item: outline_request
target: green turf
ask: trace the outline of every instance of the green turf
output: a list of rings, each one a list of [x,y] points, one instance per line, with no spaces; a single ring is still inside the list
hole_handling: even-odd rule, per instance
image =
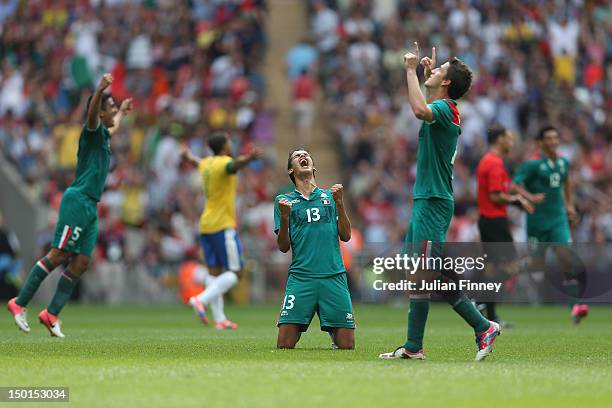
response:
[[[612,307],[596,307],[581,327],[571,327],[567,309],[559,307],[504,306],[503,316],[516,324],[516,328],[503,332],[490,359],[483,363],[474,363],[475,345],[469,328],[445,305],[435,305],[431,311],[425,341],[428,361],[379,361],[376,356],[402,343],[405,335],[405,307],[357,305],[357,351],[332,351],[328,337],[315,326],[302,338],[296,350],[274,350],[278,306],[254,306],[228,307],[228,314],[241,324],[236,332],[220,332],[199,325],[189,308],[182,307],[98,307],[69,305],[62,314],[66,340],[52,339],[31,315],[32,332],[28,335],[18,332],[6,310],[0,316],[0,386],[70,386],[70,406],[97,407],[237,407],[362,407],[438,406],[451,407],[505,406],[512,407],[609,407],[612,399]]]

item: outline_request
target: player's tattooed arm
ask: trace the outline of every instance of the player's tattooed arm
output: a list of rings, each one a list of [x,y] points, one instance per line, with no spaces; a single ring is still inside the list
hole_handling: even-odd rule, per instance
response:
[[[414,113],[417,118],[431,123],[433,119],[433,113],[431,109],[427,104],[426,99],[421,90],[416,70],[419,60],[419,52],[418,43],[415,41],[415,52],[413,53],[409,52],[404,55],[404,63],[406,71],[407,84],[408,88],[408,96],[409,102]]]
[[[194,155],[187,146],[183,145],[182,147],[181,145],[181,150],[180,157],[183,162],[187,162],[191,164],[196,166],[199,165],[201,158]]]
[[[113,122],[113,126],[108,130],[112,137],[118,130],[123,119],[132,109],[132,98],[128,98],[123,100],[117,113],[114,117]]]
[[[262,149],[258,147],[253,147],[248,154],[242,155],[232,161],[229,167],[228,171],[232,173],[236,173],[247,165],[252,161],[257,160],[262,157],[263,153]]]
[[[347,214],[345,208],[343,200],[343,184],[334,184],[330,189],[334,199],[336,206],[338,218],[338,234],[341,240],[345,242],[349,241],[351,237],[351,224]]]
[[[284,198],[280,198],[278,201],[278,205],[280,214],[280,225],[277,237],[277,241],[278,247],[281,252],[286,253],[290,248],[289,221],[291,210],[292,205],[290,201]]]
[[[87,113],[87,120],[86,125],[88,130],[94,130],[98,128],[99,122],[99,116],[101,108],[101,101],[102,95],[106,89],[111,85],[113,81],[113,76],[109,73],[105,73],[102,77],[94,93],[89,105],[89,109]]]

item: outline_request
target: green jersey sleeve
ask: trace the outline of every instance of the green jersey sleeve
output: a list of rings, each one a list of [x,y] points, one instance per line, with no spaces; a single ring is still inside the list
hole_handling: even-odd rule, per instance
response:
[[[437,124],[445,127],[451,125],[451,116],[452,118],[450,107],[445,100],[436,100],[428,105],[432,111],[433,115],[432,124]]]
[[[514,183],[521,185],[525,185],[533,175],[534,171],[537,167],[537,162],[534,160],[532,160],[527,162],[520,166],[513,178]]]
[[[274,207],[274,232],[277,234],[280,228],[280,212],[278,202],[280,198],[283,198],[280,195],[275,198]]]
[[[570,172],[570,166],[571,166],[570,162],[566,158],[562,157],[562,181],[564,184],[567,180],[569,176]]]
[[[92,130],[87,127],[87,124],[84,124],[82,130],[82,134],[88,136],[96,134],[102,134],[103,132],[102,127],[103,125],[101,120],[99,120],[98,125],[95,129]]]

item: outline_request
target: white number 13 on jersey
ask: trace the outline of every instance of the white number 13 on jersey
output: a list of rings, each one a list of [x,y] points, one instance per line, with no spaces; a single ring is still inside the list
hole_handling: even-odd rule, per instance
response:
[[[319,208],[318,208],[314,207],[316,208],[306,209],[307,216],[307,220],[309,223],[318,221],[320,219]]]
[[[283,302],[283,306],[282,309],[285,310],[289,310],[293,308],[294,306],[295,295],[286,295]]]

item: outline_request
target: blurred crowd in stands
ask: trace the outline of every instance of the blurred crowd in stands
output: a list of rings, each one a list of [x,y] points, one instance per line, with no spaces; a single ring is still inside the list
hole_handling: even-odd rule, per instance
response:
[[[508,162],[511,171],[536,149],[533,139],[540,126],[550,123],[560,128],[562,140],[560,153],[571,161],[581,222],[574,230],[574,241],[612,241],[612,118],[609,114],[612,104],[612,3],[602,0],[481,1],[477,0],[310,0],[311,36],[297,45],[288,56],[289,72],[308,70],[312,78],[318,78],[324,91],[328,123],[336,138],[345,180],[358,212],[366,242],[393,242],[404,234],[410,214],[411,191],[414,181],[418,131],[420,124],[411,111],[406,94],[403,54],[414,49],[413,41],[419,41],[421,56],[430,55],[432,46],[436,47],[439,65],[456,55],[472,67],[475,78],[470,94],[459,102],[462,124],[454,177],[456,211],[448,241],[478,241],[475,168],[486,150],[486,129],[495,122],[511,129],[522,141]],[[526,241],[521,226],[523,217],[515,213],[516,241]]]
[[[180,166],[180,144],[187,144],[197,156],[208,156],[207,136],[215,131],[229,131],[236,156],[249,148],[251,144],[270,145],[274,139],[272,115],[262,108],[266,84],[260,69],[266,49],[265,25],[267,10],[263,0],[199,0],[187,1],[153,0],[30,1],[0,0],[0,150],[19,170],[28,189],[57,211],[63,190],[72,183],[77,157],[78,139],[83,125],[86,100],[104,72],[111,72],[115,79],[110,91],[117,103],[128,97],[134,98],[135,111],[125,120],[121,132],[112,139],[113,158],[105,192],[99,206],[100,233],[97,253],[98,267],[127,261],[146,266],[147,275],[166,280],[164,266],[198,254],[197,229],[203,202],[200,179],[195,171]],[[289,181],[273,172],[270,160],[260,160],[241,173],[238,209],[247,247],[251,241],[259,244],[274,241],[261,239],[273,234],[271,226],[272,203],[278,187]],[[41,251],[51,243],[56,212],[52,211],[47,230],[40,235]],[[261,217],[262,212],[270,213],[270,217]]]

